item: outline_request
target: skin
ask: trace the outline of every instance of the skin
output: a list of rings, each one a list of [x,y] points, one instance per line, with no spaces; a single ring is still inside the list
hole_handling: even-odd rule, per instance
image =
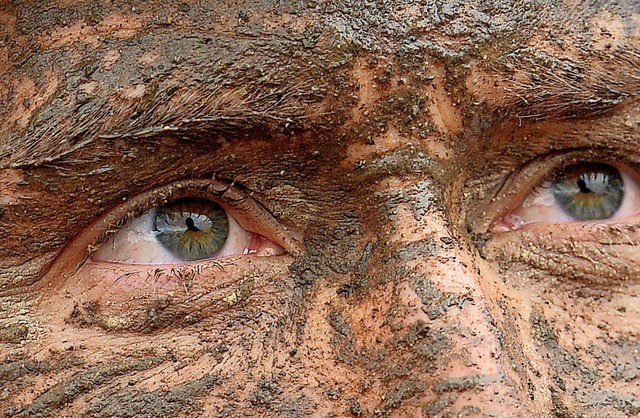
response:
[[[6,416],[280,416],[391,416],[623,417],[640,415],[640,269],[638,215],[603,222],[539,223],[506,233],[493,232],[491,222],[514,210],[538,182],[556,169],[552,161],[601,161],[639,168],[640,8],[636,2],[455,2],[379,2],[360,4],[262,1],[157,3],[68,1],[47,7],[42,2],[10,3],[0,7],[0,396],[0,411]],[[133,266],[98,263],[89,256],[108,233],[161,202],[163,197],[209,196],[256,231],[285,248],[282,255],[263,257],[244,255],[170,266]],[[221,193],[231,184],[241,203]]]

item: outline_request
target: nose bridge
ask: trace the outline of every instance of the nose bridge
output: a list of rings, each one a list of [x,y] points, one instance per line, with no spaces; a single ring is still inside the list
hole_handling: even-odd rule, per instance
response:
[[[523,402],[517,376],[511,368],[508,355],[504,355],[500,332],[492,315],[495,296],[486,294],[471,245],[455,230],[440,195],[435,191],[434,180],[425,175],[413,177],[392,178],[380,183],[376,195],[384,196],[385,210],[392,226],[387,236],[388,259],[396,260],[396,289],[398,300],[398,323],[410,333],[422,328],[423,337],[416,337],[415,344],[426,358],[414,372],[414,376],[421,376],[426,385],[416,401],[422,404],[423,413],[427,407],[427,416],[454,413],[517,415],[522,409]]]

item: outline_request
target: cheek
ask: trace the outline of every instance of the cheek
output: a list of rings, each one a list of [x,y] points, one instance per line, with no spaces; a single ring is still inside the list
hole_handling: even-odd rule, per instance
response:
[[[556,292],[540,291],[533,286],[538,306],[544,307],[545,314],[553,324],[554,328],[558,330],[560,343],[567,346],[573,346],[578,349],[594,345],[612,342],[616,340],[637,340],[640,336],[640,311],[638,307],[640,303],[640,285],[631,285],[625,288],[625,293],[575,288],[568,287]]]
[[[171,415],[180,411],[194,411],[204,408],[207,416],[217,416],[221,407],[232,406],[238,410],[256,409],[265,413],[295,398],[297,388],[305,388],[306,376],[312,376],[318,365],[302,371],[295,349],[299,344],[296,333],[301,319],[300,300],[283,270],[268,277],[254,277],[251,287],[242,278],[217,288],[211,284],[205,293],[202,282],[199,287],[149,290],[138,298],[118,299],[117,295],[86,286],[74,294],[70,291],[79,287],[70,286],[37,305],[39,327],[37,340],[28,341],[13,353],[14,378],[3,382],[3,388],[14,394],[10,399],[0,398],[0,405],[31,405],[30,414],[50,414],[60,410],[67,414],[118,416],[128,413],[138,417],[154,410],[160,416]],[[136,329],[137,317],[154,326]],[[201,274],[198,280],[211,283],[216,276]],[[315,404],[311,395],[305,395],[309,405]],[[321,370],[331,369],[326,363]]]
[[[602,292],[594,290],[567,288],[554,292],[539,292],[535,290],[531,291],[537,311],[532,316],[531,322],[538,344],[548,352],[551,358],[566,352],[576,359],[579,366],[570,371],[571,362],[563,362],[568,378],[572,374],[580,377],[581,383],[585,383],[585,371],[591,369],[593,376],[597,376],[602,385],[622,388],[640,376],[637,372],[640,359],[638,352],[640,336],[639,286],[625,287],[625,293]],[[635,376],[629,376],[626,370],[636,368]]]
[[[570,411],[592,411],[603,416],[626,416],[634,411],[637,394],[637,383],[640,357],[638,353],[638,339],[640,332],[637,312],[634,307],[638,305],[638,286],[630,283],[617,289],[589,286],[579,281],[558,280],[551,286],[552,277],[536,280],[529,276],[506,274],[505,279],[509,286],[510,299],[522,301],[519,312],[510,305],[502,311],[503,329],[512,331],[505,334],[505,343],[510,353],[523,370],[524,381],[531,381],[535,388],[534,397],[546,404],[548,408],[560,408]],[[520,335],[519,341],[511,341],[515,335]]]

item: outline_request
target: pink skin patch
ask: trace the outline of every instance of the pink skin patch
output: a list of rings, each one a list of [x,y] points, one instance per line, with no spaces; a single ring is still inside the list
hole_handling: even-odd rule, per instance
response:
[[[523,226],[526,223],[519,216],[512,214],[508,214],[501,217],[491,225],[491,230],[494,232],[507,232],[511,231],[516,230]]]

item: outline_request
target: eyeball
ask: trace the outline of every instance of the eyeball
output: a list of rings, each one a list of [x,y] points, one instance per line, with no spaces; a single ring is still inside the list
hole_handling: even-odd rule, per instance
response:
[[[597,163],[598,164],[582,164],[569,166],[556,175],[551,182],[551,192],[556,204],[568,215],[577,220],[584,221],[609,219],[619,210],[625,195],[625,185],[619,170],[609,165]]]
[[[566,166],[551,176],[542,184],[534,189],[515,210],[502,216],[491,225],[494,232],[510,231],[532,223],[559,223],[604,221],[625,219],[640,214],[640,185],[631,170],[600,162],[585,162]]]
[[[204,198],[181,198],[167,203],[153,209],[134,219],[106,242],[102,244],[92,256],[93,261],[112,262],[127,264],[175,264],[242,254],[273,255],[281,254],[285,251],[279,246],[256,233],[246,230],[217,203]]]

